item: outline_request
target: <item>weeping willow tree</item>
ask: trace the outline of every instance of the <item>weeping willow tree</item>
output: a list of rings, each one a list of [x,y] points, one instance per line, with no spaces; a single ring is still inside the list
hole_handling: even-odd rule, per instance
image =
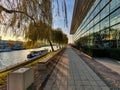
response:
[[[47,24],[42,22],[43,21],[38,21],[40,22],[36,22],[35,26],[34,23],[30,23],[29,26],[28,31],[26,31],[25,37],[28,41],[32,41],[31,45],[32,44],[33,44],[37,41],[42,40],[40,41],[46,40],[50,43],[51,49],[54,51],[51,40],[51,37],[52,27],[48,25]]]
[[[20,36],[24,36],[26,40],[31,40],[33,43],[44,38],[48,40],[51,46],[52,46],[51,38],[50,37],[52,30],[51,31],[52,25],[52,9],[54,9],[53,4],[51,3],[56,2],[58,4],[58,8],[56,13],[60,14],[59,10],[60,6],[62,8],[64,16],[64,20],[66,27],[67,25],[67,9],[65,0],[62,0],[62,6],[59,5],[59,0],[0,0],[0,18],[1,32],[4,33],[11,34],[11,35],[19,37]],[[53,51],[53,46],[52,49]]]
[[[67,35],[63,33],[61,28],[56,28],[58,29],[53,30],[52,34],[52,38],[53,42],[59,44],[59,48],[61,44],[62,45],[63,45],[68,43],[68,39]]]

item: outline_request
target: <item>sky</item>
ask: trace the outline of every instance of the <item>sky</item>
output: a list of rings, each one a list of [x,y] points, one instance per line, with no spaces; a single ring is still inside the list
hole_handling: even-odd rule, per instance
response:
[[[70,29],[71,25],[72,17],[74,5],[74,0],[65,0],[66,1],[67,9],[68,24],[68,27],[65,26],[65,24],[62,10],[62,2],[60,2],[64,0],[57,0],[59,1],[59,9],[60,15],[57,15],[56,11],[57,13],[57,7],[56,9],[57,5],[56,2],[53,7],[55,7],[55,9],[53,9],[53,28],[57,29],[55,28],[60,28],[64,31],[63,32],[67,34],[69,39],[69,43],[70,43],[74,42],[72,40],[72,35],[68,34],[70,33]],[[7,39],[16,40],[17,39],[22,40],[22,38],[20,37],[18,38],[12,37],[8,35],[9,36],[2,35],[2,39],[7,40]]]
[[[54,14],[53,17],[54,17],[53,20],[53,28],[62,28],[63,32],[67,34],[69,39],[69,43],[73,43],[73,39],[72,41],[73,37],[74,36],[70,35],[70,30],[72,18],[74,6],[74,0],[66,0],[67,7],[67,11],[68,23],[68,27],[65,27],[64,20],[63,16],[61,11],[62,11],[60,7],[60,16],[59,16],[54,13],[52,14]],[[58,5],[61,6],[61,5],[62,4]],[[58,0],[61,1],[63,0]],[[54,12],[55,12],[55,11],[54,10]]]

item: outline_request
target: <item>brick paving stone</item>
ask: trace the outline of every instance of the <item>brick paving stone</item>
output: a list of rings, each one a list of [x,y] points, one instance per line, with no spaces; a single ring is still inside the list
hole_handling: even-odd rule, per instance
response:
[[[68,90],[67,86],[61,86],[60,85],[59,90]]]
[[[68,86],[75,86],[75,82],[73,81],[68,81],[67,84],[68,82]]]
[[[92,88],[93,86],[93,90],[101,90],[101,87],[99,86],[94,86],[93,84]]]
[[[63,56],[61,60],[59,61],[50,77],[47,83],[44,88],[44,90],[50,90],[51,87],[51,90],[110,90],[106,85],[96,74],[79,56],[70,48],[72,47],[68,47],[65,52],[64,52],[62,56]]]
[[[59,88],[55,87],[53,87],[52,90],[59,90]]]
[[[93,80],[88,81],[90,82],[90,85],[95,86],[99,86],[97,82]]]
[[[105,87],[101,87],[102,89],[100,90],[110,90],[106,85]]]
[[[68,90],[75,90],[75,84],[74,86],[72,85],[68,85]]]
[[[84,90],[93,90],[93,87],[91,86],[84,86]]]
[[[74,90],[84,90],[84,86],[80,85],[76,85],[78,86],[74,86],[77,88]]]
[[[51,90],[53,88],[51,86],[47,86],[43,89],[46,90]]]

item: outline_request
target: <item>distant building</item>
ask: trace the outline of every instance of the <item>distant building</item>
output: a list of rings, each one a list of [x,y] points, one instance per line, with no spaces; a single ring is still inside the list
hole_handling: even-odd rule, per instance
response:
[[[14,44],[15,44],[13,48],[14,49],[23,49],[23,42],[19,41],[15,41]]]
[[[7,40],[1,40],[1,44],[7,44]]]
[[[23,42],[19,41],[6,40],[1,40],[0,47],[0,49],[10,49],[8,50],[12,49],[10,50],[16,50],[23,49]],[[9,42],[10,42],[10,43],[9,44]]]
[[[0,42],[1,44],[2,37],[1,35],[0,38]]]

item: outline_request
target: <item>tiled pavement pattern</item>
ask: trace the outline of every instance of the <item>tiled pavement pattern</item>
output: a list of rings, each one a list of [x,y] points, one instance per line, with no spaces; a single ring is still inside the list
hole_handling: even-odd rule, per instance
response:
[[[44,90],[110,90],[106,85],[93,71],[74,51],[69,47],[68,47],[65,52],[64,52],[62,57],[61,59],[56,66],[56,67],[50,77],[45,87],[44,86]]]

